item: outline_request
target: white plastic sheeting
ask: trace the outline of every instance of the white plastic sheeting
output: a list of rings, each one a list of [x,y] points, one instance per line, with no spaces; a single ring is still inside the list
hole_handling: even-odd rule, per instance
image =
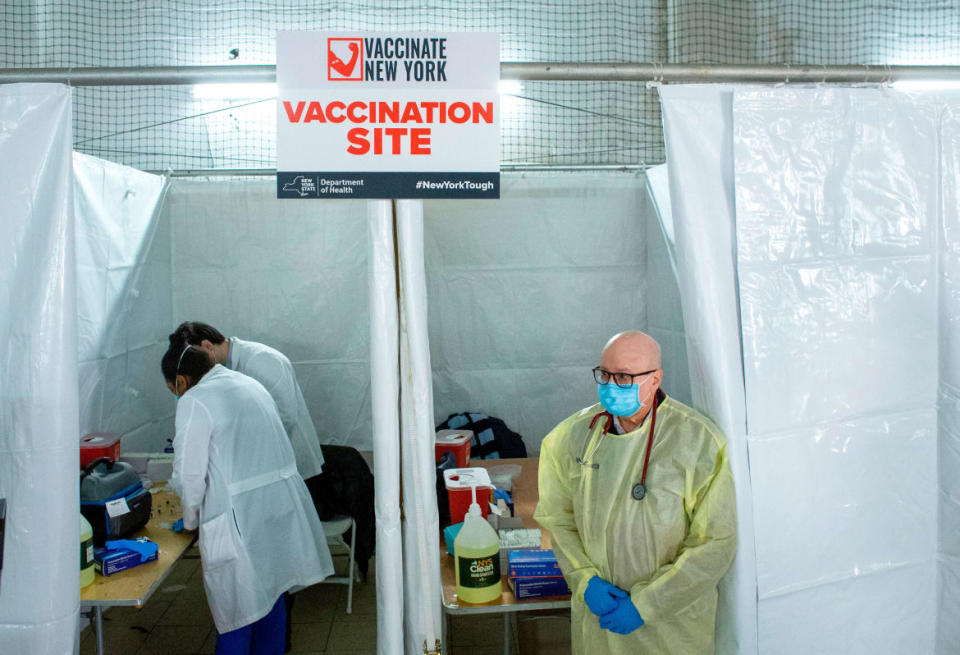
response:
[[[940,232],[940,276],[939,299],[940,306],[939,359],[940,368],[938,476],[939,524],[938,547],[939,552],[937,646],[937,655],[960,652],[960,95],[948,95],[940,112],[941,150],[940,180],[943,197],[943,217]]]
[[[541,438],[559,421],[596,398],[590,371],[604,342],[619,329],[647,329],[662,343],[667,371],[665,390],[684,402],[689,400],[689,383],[676,284],[642,176],[630,173],[548,174],[504,174],[500,201],[424,201],[424,240],[431,354],[437,423],[454,411],[479,410],[500,417],[523,436],[532,455]],[[205,320],[227,333],[272,344],[291,358],[322,442],[347,444],[364,450],[371,448],[368,333],[356,327],[367,323],[367,235],[362,201],[296,202],[275,200],[269,180],[176,180],[171,183],[159,231],[172,224],[173,325],[185,319]]]
[[[0,85],[0,198],[4,237],[0,242],[0,462],[0,496],[7,499],[6,535],[0,594],[0,650],[6,655],[62,655],[74,652],[79,601],[78,539],[78,433],[76,282],[72,198],[70,90],[61,85]]]
[[[392,202],[388,200],[367,202],[367,210],[371,249],[370,256],[370,284],[371,386],[375,489],[377,557],[376,578],[377,591],[378,655],[395,655],[396,645],[404,642],[403,550],[400,503],[400,434],[398,357],[399,353],[399,322]]]
[[[322,443],[345,444],[364,450],[372,449],[369,361],[368,305],[366,204],[361,201],[277,201],[272,180],[236,179],[213,182],[180,179],[172,183],[163,214],[171,223],[173,271],[173,319],[166,334],[181,321],[194,319],[212,324],[228,336],[259,341],[276,348],[291,359]]]
[[[672,204],[669,187],[669,174],[668,167],[666,163],[647,168],[645,173],[647,188],[656,211],[659,224],[662,231],[670,261],[671,268],[676,276],[677,272],[676,265],[676,237],[673,216]]]
[[[164,178],[74,152],[77,277],[77,304],[79,343],[80,434],[97,431],[112,431],[124,434],[122,448],[129,452],[161,451],[173,432],[174,398],[165,391],[158,364],[167,347],[166,336],[172,329],[172,288],[169,232],[158,216],[166,187]]]
[[[530,455],[538,451],[540,441],[559,421],[596,400],[596,387],[589,370],[597,365],[602,345],[617,331],[647,328],[663,345],[666,374],[664,390],[686,402],[689,392],[676,288],[642,176],[630,173],[503,174],[500,201],[431,201],[425,203],[425,251],[430,311],[430,342],[437,421],[456,411],[472,410],[498,416],[524,437]]]
[[[646,236],[647,259],[645,276],[648,294],[646,331],[661,344],[662,365],[664,370],[663,389],[674,398],[688,405],[692,404],[692,395],[683,312],[678,285],[678,273],[676,263],[676,236],[674,227],[667,166],[663,164],[646,171],[646,189],[656,217],[647,221]]]
[[[745,409],[735,269],[733,162],[730,106],[731,92],[721,87],[697,87],[665,86],[660,91],[669,174],[670,203],[676,244],[677,268],[689,360],[693,406],[714,420],[728,438],[728,450],[735,483],[738,520],[738,550],[731,569],[721,583],[717,630],[717,652],[749,654],[757,653],[756,580],[750,477],[747,461]],[[667,203],[658,201],[661,211]]]
[[[404,586],[406,637],[406,654],[414,655],[434,650],[441,631],[440,600],[441,581],[439,563],[439,522],[436,491],[432,384],[427,319],[427,299],[423,252],[423,202],[418,200],[398,200],[396,204],[396,217],[400,281],[400,365],[401,447],[403,492]]]
[[[378,642],[379,654],[396,653],[400,642],[408,655],[434,650],[440,636],[440,581],[434,459],[432,388],[427,326],[426,287],[423,262],[423,207],[421,201],[398,201],[396,222],[391,201],[371,201],[367,207],[371,241],[370,297],[371,368],[376,479],[377,531]],[[400,498],[403,506],[401,525]]]
[[[956,97],[902,94],[887,89],[674,87],[661,89],[685,311],[692,290],[684,287],[683,222],[693,234],[723,225],[713,236],[725,238],[723,261],[696,262],[699,284],[728,287],[728,293],[712,295],[730,309],[742,304],[740,316],[717,317],[714,328],[742,339],[747,430],[755,532],[758,608],[758,653],[954,653],[960,651],[960,576],[958,572],[960,441],[956,348],[958,223]],[[699,212],[684,212],[678,193],[694,189],[682,198],[702,205]],[[691,344],[695,329],[685,312]]]
[[[750,458],[754,489],[761,652],[932,653],[935,628],[937,315],[935,235],[937,220],[937,116],[931,104],[878,89],[836,89],[738,90],[733,101],[738,253]]]

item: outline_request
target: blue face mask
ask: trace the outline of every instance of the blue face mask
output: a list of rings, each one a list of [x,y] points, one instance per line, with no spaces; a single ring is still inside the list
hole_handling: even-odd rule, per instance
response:
[[[639,384],[635,383],[627,388],[622,388],[612,382],[605,385],[598,384],[598,397],[603,407],[610,413],[616,416],[625,417],[634,415],[644,407],[644,403],[640,402],[638,392]]]

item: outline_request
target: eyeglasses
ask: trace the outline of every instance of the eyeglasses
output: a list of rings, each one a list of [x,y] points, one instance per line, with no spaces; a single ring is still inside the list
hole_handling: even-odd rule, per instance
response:
[[[648,371],[634,374],[623,372],[610,372],[600,367],[594,367],[592,371],[596,382],[601,385],[606,385],[612,381],[620,388],[629,388],[634,383],[634,379],[648,375],[659,369],[652,369]]]

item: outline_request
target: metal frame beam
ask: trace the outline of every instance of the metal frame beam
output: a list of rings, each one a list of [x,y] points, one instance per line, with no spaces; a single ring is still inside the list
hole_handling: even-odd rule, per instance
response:
[[[559,63],[501,62],[501,79],[508,80],[697,83],[739,82],[744,83],[889,83],[899,81],[960,81],[960,66],[925,66],[709,65],[634,63]],[[153,85],[189,85],[205,83],[268,83],[276,81],[276,67],[272,65],[239,65],[233,66],[137,67],[115,68],[44,68],[0,69],[0,83],[61,83],[77,86]]]
[[[902,81],[960,81],[960,66],[782,65],[704,65],[641,63],[504,62],[500,64],[502,80],[639,82],[662,83],[739,83],[800,84],[823,83],[852,84],[881,84]],[[214,83],[271,83],[276,81],[276,65],[237,65],[231,66],[132,67],[42,68],[0,69],[0,83],[61,83],[74,86],[187,85]],[[501,165],[503,171],[528,171],[645,170],[643,165],[556,166],[532,164]],[[192,169],[173,171],[156,171],[178,177],[226,176],[262,176],[275,174],[274,169]]]
[[[500,171],[505,173],[512,172],[564,171],[569,172],[606,171],[621,172],[644,172],[648,166],[641,164],[607,164],[585,165],[556,165],[534,164],[500,164]],[[210,168],[206,169],[153,170],[144,171],[152,174],[186,178],[201,177],[229,176],[234,177],[251,177],[272,176],[276,175],[276,169],[270,168],[238,168],[228,169]]]

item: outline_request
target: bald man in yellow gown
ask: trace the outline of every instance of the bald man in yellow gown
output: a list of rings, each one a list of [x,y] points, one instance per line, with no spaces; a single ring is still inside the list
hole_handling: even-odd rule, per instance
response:
[[[606,345],[594,374],[601,402],[574,414],[559,424],[541,443],[539,471],[539,502],[534,517],[550,534],[562,571],[572,591],[572,643],[574,654],[692,655],[713,654],[718,582],[731,564],[736,546],[736,521],[733,483],[727,456],[725,438],[710,420],[660,391],[663,376],[658,342],[640,331],[617,334]]]

